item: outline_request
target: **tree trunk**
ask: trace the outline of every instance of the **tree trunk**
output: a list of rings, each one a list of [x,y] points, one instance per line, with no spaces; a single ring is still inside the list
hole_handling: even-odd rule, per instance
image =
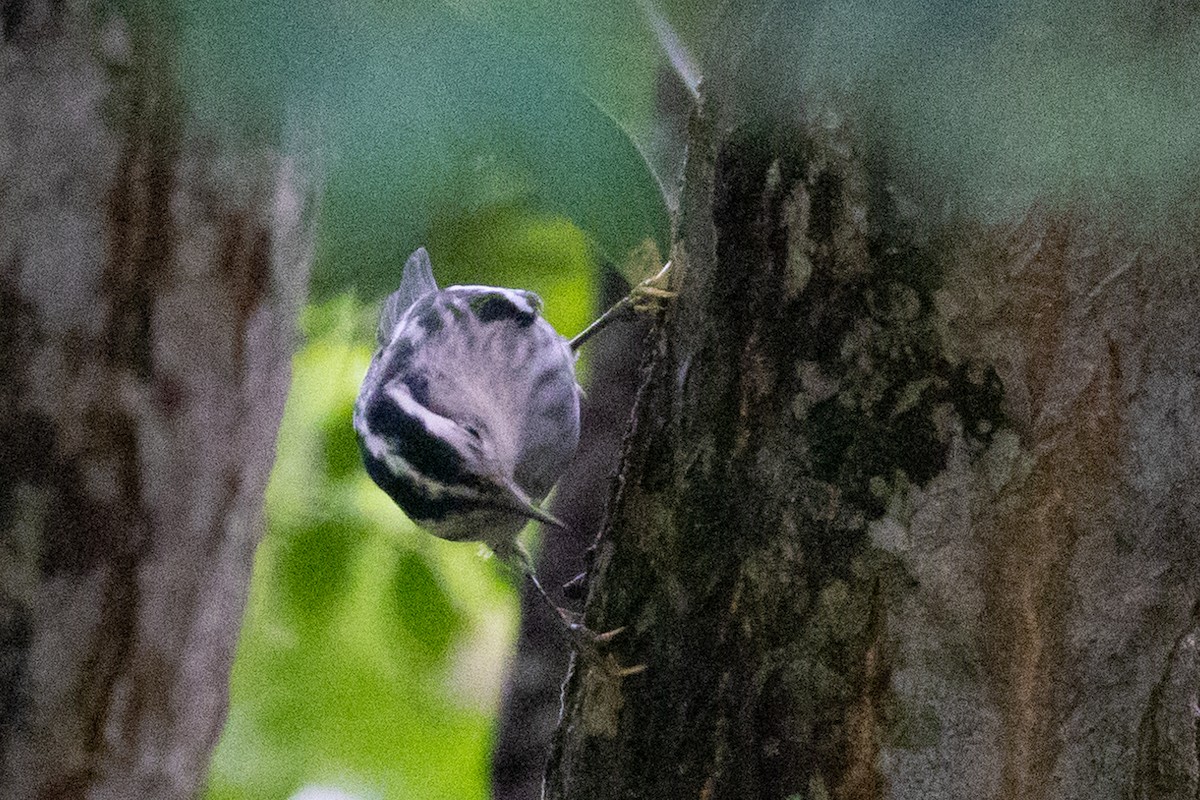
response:
[[[701,112],[693,125],[673,253],[675,298],[659,327],[614,485],[586,608],[589,628],[622,629],[605,660],[575,661],[545,783],[549,800],[617,798],[1181,798],[1197,796],[1200,556],[1200,316],[1193,310],[1200,286],[1194,225],[1165,221],[1156,232],[1124,230],[1112,208],[1038,206],[1008,225],[939,219],[895,187],[885,158],[830,113],[794,129],[721,131]]]
[[[83,3],[11,0],[0,7],[0,298],[0,396],[5,409],[0,428],[0,796],[16,798],[105,797],[186,798],[196,794],[225,718],[227,682],[260,528],[261,507],[288,381],[296,313],[302,300],[311,250],[309,215],[291,164],[265,150],[232,152],[189,132],[171,69],[174,43],[166,26]]]

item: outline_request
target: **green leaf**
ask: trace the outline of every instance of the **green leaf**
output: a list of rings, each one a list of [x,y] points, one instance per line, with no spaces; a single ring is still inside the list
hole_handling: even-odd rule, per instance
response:
[[[322,520],[307,526],[291,530],[277,536],[278,542],[275,565],[275,579],[277,590],[284,605],[303,629],[326,622],[341,599],[349,593],[354,558],[366,534],[362,528],[344,521]]]
[[[363,469],[360,451],[352,420],[353,410],[353,401],[348,399],[332,413],[326,416],[321,432],[322,447],[325,474],[333,481],[340,481],[361,474]]]
[[[426,659],[440,661],[463,628],[463,621],[430,567],[418,554],[404,551],[398,558],[390,585],[386,611],[402,636],[415,640],[416,647],[409,646],[414,654]]]

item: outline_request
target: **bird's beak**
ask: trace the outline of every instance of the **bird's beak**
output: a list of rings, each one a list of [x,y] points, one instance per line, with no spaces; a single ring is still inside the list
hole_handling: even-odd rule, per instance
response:
[[[511,480],[505,481],[508,494],[498,499],[497,505],[525,517],[559,528],[566,529],[567,525],[537,505]]]

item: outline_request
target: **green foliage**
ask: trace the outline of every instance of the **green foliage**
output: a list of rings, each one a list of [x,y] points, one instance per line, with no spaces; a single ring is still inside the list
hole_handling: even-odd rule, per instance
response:
[[[543,315],[558,330],[569,337],[590,323],[595,303],[593,282],[587,279],[592,271],[592,254],[585,234],[565,217],[530,214],[511,207],[492,207],[477,213],[436,220],[429,233],[430,250],[439,284],[483,284],[529,289],[539,294],[544,302]]]
[[[352,426],[353,401],[347,397],[345,402],[326,418],[320,432],[321,438],[321,448],[324,458],[324,472],[331,480],[338,481],[353,477],[361,470],[361,457],[357,441]]]
[[[397,639],[411,641],[411,651],[415,656],[440,662],[463,627],[462,617],[439,584],[435,573],[423,557],[416,553],[406,552],[401,555],[396,564],[387,595],[388,604],[386,608],[390,619],[397,625]]]
[[[362,527],[335,520],[318,520],[308,524],[298,525],[277,543],[275,558],[275,582],[283,610],[301,635],[329,620],[336,608],[338,600],[353,591],[352,567],[354,556],[365,539],[366,530]]]
[[[472,0],[323,3],[312,0],[185,0],[178,4],[182,46],[177,70],[199,126],[249,133],[301,153],[322,175],[314,305],[303,314],[308,343],[298,355],[267,505],[268,532],[257,553],[244,631],[234,668],[229,722],[214,760],[207,793],[209,800],[286,799],[307,783],[334,785],[368,798],[485,797],[487,749],[501,666],[515,622],[509,589],[473,546],[442,543],[416,530],[363,473],[349,423],[350,405],[370,355],[378,300],[395,288],[404,259],[417,245],[428,245],[439,282],[505,285],[539,292],[548,319],[567,336],[585,327],[593,308],[592,266],[600,254],[618,263],[648,237],[666,253],[668,222],[658,189],[637,147],[660,133],[653,118],[661,56],[634,0]],[[1041,195],[1133,192],[1152,200],[1137,207],[1153,215],[1197,175],[1196,45],[1200,28],[1128,11],[1121,4],[945,3],[911,0],[889,5],[848,0],[799,6],[762,0],[730,5],[720,20],[701,4],[664,0],[658,5],[709,70],[741,70],[740,102],[753,112],[799,116],[804,92],[826,88],[886,145],[900,179],[916,178],[972,207],[1004,212]],[[942,447],[935,431],[917,426],[935,402],[952,399],[974,435],[988,436],[998,412],[995,375],[973,375],[970,364],[934,380],[892,355],[931,334],[911,319],[891,334],[875,322],[858,341],[860,354],[884,362],[890,383],[882,387],[844,377],[841,396],[799,404],[827,436],[813,445],[818,469],[858,489],[862,505],[881,511],[893,482],[923,479],[909,464]],[[932,276],[899,264],[897,281],[928,303]],[[877,430],[847,423],[854,406],[878,410]],[[884,457],[896,468],[882,475],[859,468]]]
[[[665,247],[668,223],[654,179],[623,128],[647,128],[652,113],[656,51],[632,1],[548,3],[365,3],[332,5],[311,0],[283,3],[266,0],[188,0],[182,4],[184,49],[179,70],[192,108],[207,124],[267,134],[314,157],[324,174],[318,256],[312,289],[322,300],[354,286],[363,297],[377,297],[394,287],[404,257],[434,230],[456,221],[476,229],[498,209],[527,218],[568,219],[615,262],[648,235]],[[481,261],[473,266],[476,283],[490,266]]]
[[[475,546],[443,542],[415,529],[362,472],[350,423],[350,404],[370,356],[374,338],[374,309],[345,296],[306,309],[302,323],[309,341],[294,359],[294,382],[280,434],[278,458],[267,498],[268,532],[257,553],[242,637],[233,669],[229,718],[210,770],[207,800],[284,800],[308,784],[335,787],[365,798],[483,798],[487,795],[488,751],[504,662],[516,624],[511,588]]]

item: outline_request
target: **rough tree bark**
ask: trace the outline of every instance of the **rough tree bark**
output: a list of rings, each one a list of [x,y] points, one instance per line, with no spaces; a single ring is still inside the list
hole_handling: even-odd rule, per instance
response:
[[[295,315],[302,300],[312,245],[304,192],[289,162],[263,149],[227,150],[190,131],[171,71],[172,40],[166,24],[122,17],[110,6],[47,0],[9,0],[0,5],[0,394],[5,413],[0,418],[0,796],[15,798],[104,797],[185,798],[196,794],[224,719],[228,678],[260,525],[261,504],[289,377]]]
[[[1123,230],[1111,208],[1037,206],[1007,225],[938,219],[895,186],[886,160],[832,112],[792,129],[720,131],[704,113],[695,117],[673,253],[675,299],[657,331],[613,490],[587,603],[588,626],[598,631],[624,627],[607,664],[575,662],[545,783],[550,800],[617,798],[1191,798],[1198,790],[1200,534],[1200,316],[1193,313],[1200,282],[1194,208],[1154,230]],[[621,678],[619,666],[646,668]]]

